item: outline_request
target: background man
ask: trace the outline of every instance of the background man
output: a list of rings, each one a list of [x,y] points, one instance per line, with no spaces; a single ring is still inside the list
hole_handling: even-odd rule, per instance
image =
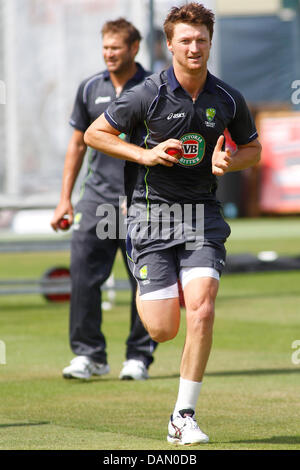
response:
[[[88,127],[107,107],[115,98],[131,87],[143,81],[148,74],[135,60],[141,39],[139,31],[129,22],[122,18],[115,21],[109,21],[102,28],[102,50],[107,69],[84,80],[79,87],[70,121],[74,131],[69,143],[65,159],[61,195],[60,201],[55,211],[51,224],[54,230],[58,229],[60,219],[67,214],[70,223],[74,223],[71,246],[71,275],[72,289],[70,309],[70,346],[76,356],[63,371],[64,378],[81,378],[88,379],[92,375],[101,375],[109,373],[109,366],[107,362],[106,341],[101,329],[102,316],[101,303],[101,287],[110,275],[118,248],[121,249],[127,269],[125,240],[118,238],[120,226],[116,226],[116,239],[99,240],[96,233],[96,227],[102,220],[96,216],[97,207],[102,204],[112,204],[115,208],[117,222],[119,218],[119,197],[124,194],[124,163],[120,160],[113,159],[101,152],[90,150],[88,157],[88,170],[81,189],[81,196],[74,215],[71,199],[73,189],[87,149],[84,139],[84,132]],[[136,282],[129,271],[132,292],[130,332],[127,342],[126,360],[119,378],[142,380],[148,378],[147,370],[153,359],[152,353],[155,345],[144,328],[137,313],[135,301]]]
[[[227,172],[245,169],[259,162],[261,147],[257,139],[257,131],[244,99],[239,92],[209,73],[207,66],[213,33],[214,14],[198,3],[189,3],[180,8],[172,8],[164,23],[167,45],[173,57],[173,64],[168,70],[150,77],[109,106],[106,112],[93,123],[85,134],[85,141],[94,148],[100,149],[115,157],[122,158],[139,164],[133,193],[129,220],[127,246],[130,266],[139,284],[138,306],[141,318],[152,338],[160,343],[176,337],[180,323],[180,312],[177,279],[180,278],[184,293],[186,308],[186,337],[181,360],[179,389],[176,403],[169,422],[167,440],[172,443],[184,444],[195,444],[209,441],[208,435],[201,431],[195,419],[195,411],[212,343],[215,301],[226,254],[224,244],[230,233],[230,228],[221,215],[220,205],[216,199],[216,176],[222,176]],[[167,239],[163,235],[153,238],[139,235],[141,226],[151,230],[158,220],[157,207],[165,205],[171,208],[175,204],[182,209],[179,222],[173,217],[174,230]],[[190,227],[201,227],[195,231],[183,231],[182,237],[175,236],[176,230],[185,226],[185,211],[189,205],[193,209]],[[227,127],[238,147],[237,151],[233,156],[228,149],[223,150],[224,138],[223,132]],[[123,142],[117,137],[122,132],[131,133],[131,143]],[[175,156],[167,153],[169,148],[175,149]]]

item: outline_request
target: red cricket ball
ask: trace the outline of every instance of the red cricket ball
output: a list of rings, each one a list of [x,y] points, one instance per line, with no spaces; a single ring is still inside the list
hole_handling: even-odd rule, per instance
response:
[[[171,156],[175,156],[178,155],[182,156],[182,152],[179,150],[175,148],[171,148],[167,149],[166,153]]]
[[[70,224],[68,219],[64,218],[62,218],[58,223],[59,229],[62,230],[66,231],[67,230],[70,228]]]

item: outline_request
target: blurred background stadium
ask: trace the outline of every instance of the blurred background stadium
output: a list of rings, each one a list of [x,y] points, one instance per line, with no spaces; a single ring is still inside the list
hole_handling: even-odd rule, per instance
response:
[[[138,59],[145,67],[157,71],[170,62],[162,34],[162,22],[171,5],[179,5],[184,2],[170,0],[0,0],[0,156],[0,223],[2,229],[13,228],[14,209],[25,208],[54,208],[58,202],[65,151],[71,132],[68,122],[78,84],[83,78],[104,68],[101,52],[100,28],[106,20],[124,16],[136,24],[144,36]],[[259,169],[228,176],[220,182],[220,196],[225,205],[225,212],[229,217],[256,215],[271,212],[300,212],[300,161],[299,118],[296,112],[300,110],[300,8],[298,0],[273,0],[245,2],[229,0],[211,0],[202,3],[216,11],[217,20],[210,67],[211,71],[243,92],[257,120],[262,142],[266,142],[266,154]],[[281,120],[274,131],[275,124],[259,120],[261,112],[274,112],[295,112],[295,119]],[[277,203],[267,203],[274,193]],[[276,194],[278,190],[283,194],[281,199]],[[276,165],[274,154],[279,159]]]

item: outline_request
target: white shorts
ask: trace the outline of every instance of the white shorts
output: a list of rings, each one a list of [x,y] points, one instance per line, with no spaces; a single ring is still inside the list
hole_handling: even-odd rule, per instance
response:
[[[220,277],[219,273],[216,269],[208,267],[187,267],[180,270],[179,276],[182,287],[183,290],[187,284],[192,280],[198,278],[206,277],[210,277],[215,279],[219,281]],[[144,294],[140,296],[140,300],[162,300],[170,298],[174,298],[179,297],[178,282],[170,286]]]

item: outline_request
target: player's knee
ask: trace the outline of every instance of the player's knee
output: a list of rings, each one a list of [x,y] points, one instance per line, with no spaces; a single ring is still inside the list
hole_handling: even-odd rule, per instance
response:
[[[214,321],[214,303],[208,299],[201,302],[195,303],[190,307],[188,315],[190,327],[196,332],[201,333],[199,334],[204,334],[212,330]]]
[[[164,327],[154,326],[155,327],[151,327],[148,329],[150,337],[155,341],[159,343],[162,343],[168,341],[172,339],[177,335],[178,330],[179,329],[173,326],[172,326],[168,328]]]

